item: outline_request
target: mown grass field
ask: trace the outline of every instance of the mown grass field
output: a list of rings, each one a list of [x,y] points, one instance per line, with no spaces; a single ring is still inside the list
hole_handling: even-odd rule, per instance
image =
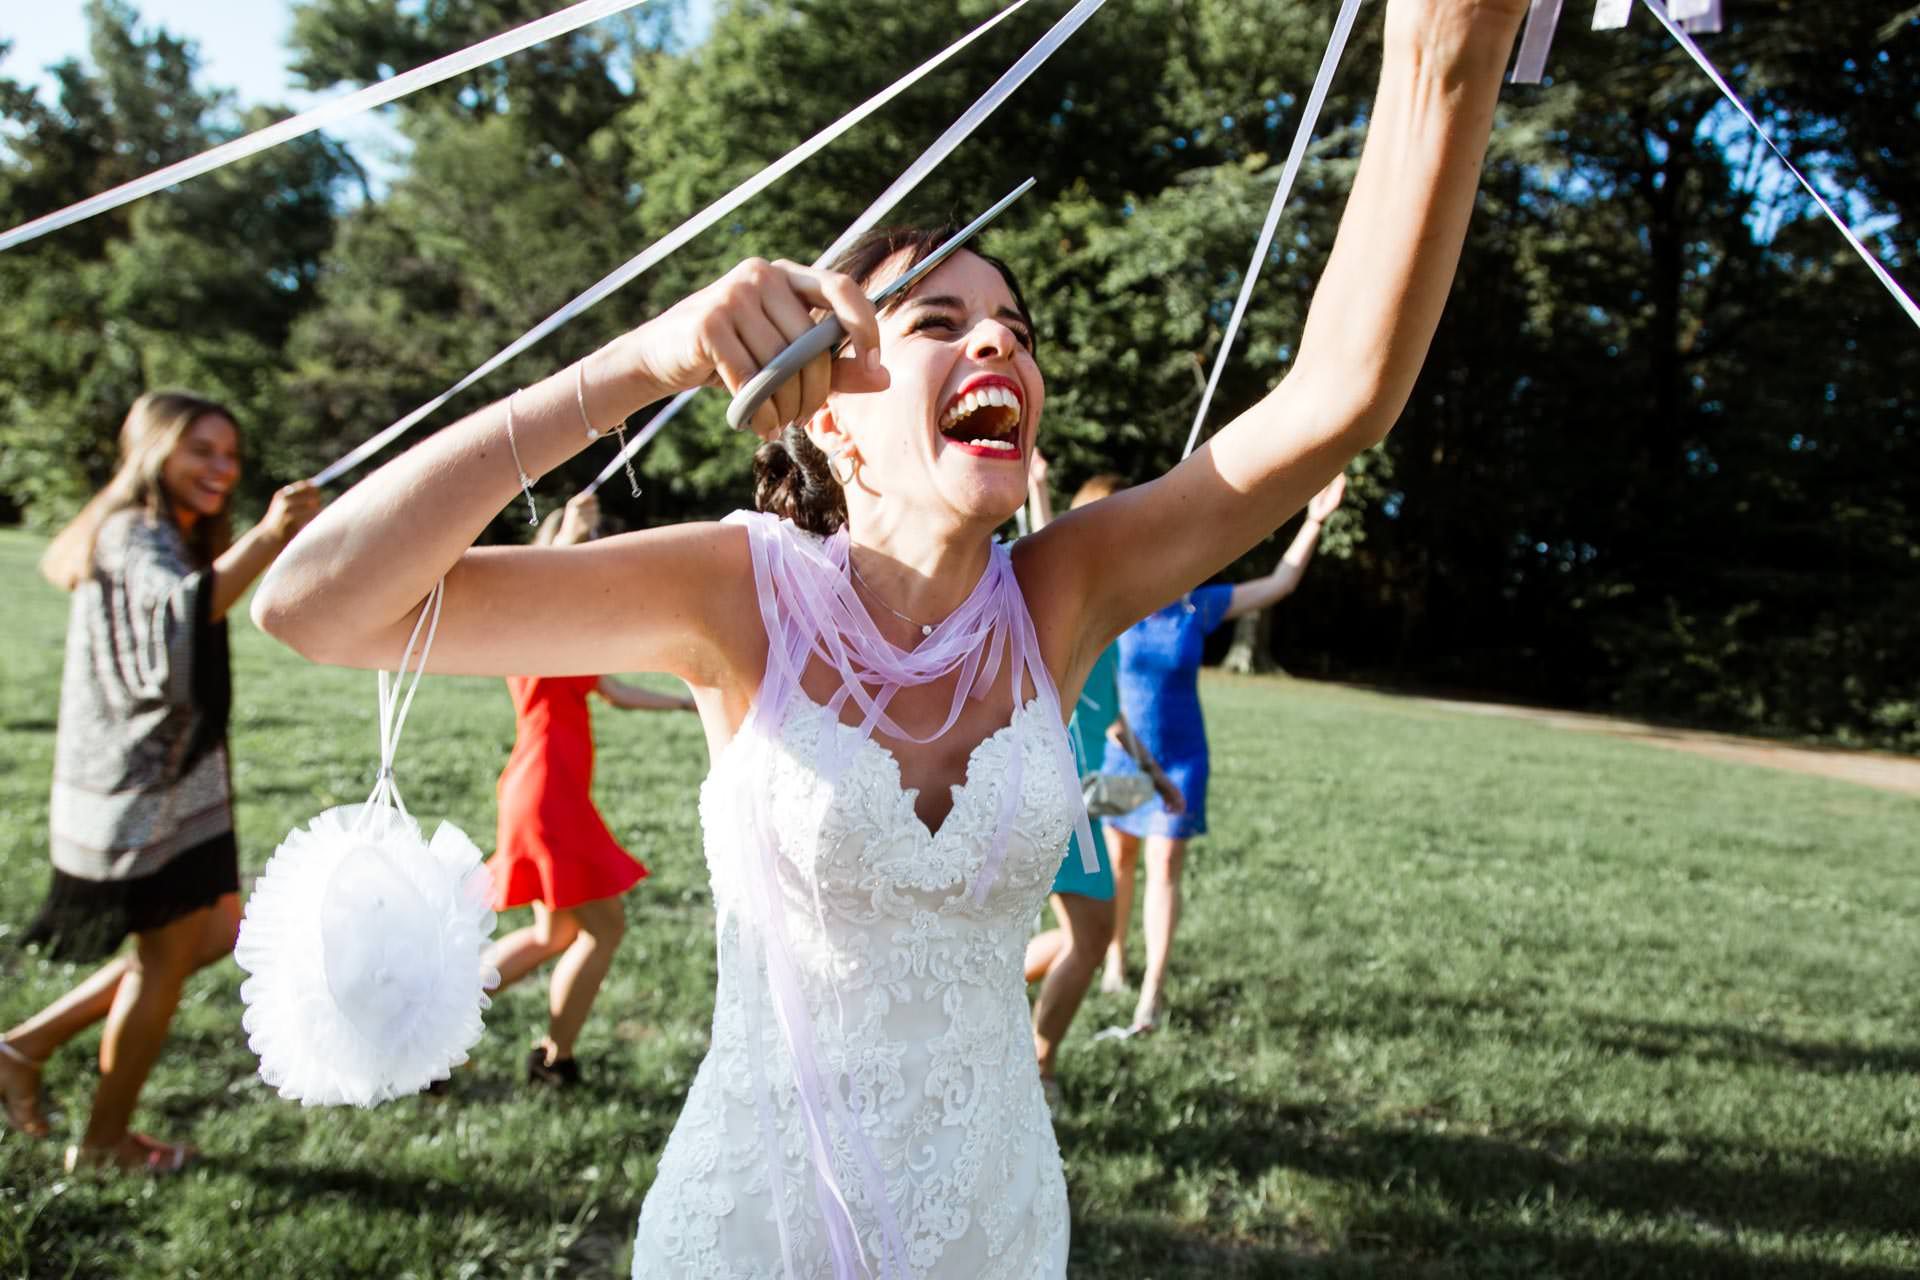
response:
[[[1124,998],[1092,996],[1062,1066],[1072,1105],[1058,1125],[1073,1197],[1074,1277],[1348,1276],[1399,1277],[1671,1276],[1888,1277],[1920,1272],[1920,801],[1296,682],[1209,677],[1203,686],[1215,752],[1213,833],[1191,851],[1171,1032],[1147,1043],[1092,1045],[1089,1033],[1131,1011]],[[626,1275],[633,1222],[705,1040],[714,961],[693,797],[707,754],[693,718],[599,711],[599,800],[612,825],[655,871],[627,900],[632,930],[581,1047],[596,1084],[569,1099],[529,1096],[516,1079],[524,1049],[544,1023],[544,990],[532,983],[506,994],[452,1100],[318,1113],[280,1101],[259,1082],[238,1026],[240,974],[229,962],[195,981],[147,1094],[141,1125],[203,1146],[205,1161],[174,1182],[64,1180],[57,1145],[0,1136],[0,1277],[517,1277]],[[376,750],[372,677],[307,666],[236,618],[234,742],[244,872],[255,874],[284,832],[324,807],[365,798]],[[80,976],[13,946],[45,884],[45,813],[66,602],[32,572],[38,541],[0,531],[0,1026],[26,1015]],[[494,778],[510,743],[512,712],[497,681],[435,679],[416,700],[399,769],[408,805],[492,843]],[[96,1035],[56,1057],[47,1078],[70,1126],[85,1116]]]

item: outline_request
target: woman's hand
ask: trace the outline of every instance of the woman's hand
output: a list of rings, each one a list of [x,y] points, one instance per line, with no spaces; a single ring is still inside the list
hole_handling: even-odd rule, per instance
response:
[[[1179,816],[1185,813],[1186,809],[1184,797],[1177,785],[1162,771],[1157,768],[1152,773],[1153,785],[1167,812],[1173,816]]]
[[[1307,519],[1316,524],[1323,524],[1339,507],[1343,499],[1346,487],[1346,475],[1342,473],[1310,500],[1307,510]]]
[[[272,497],[267,511],[261,523],[282,547],[293,538],[320,511],[323,501],[321,493],[309,481],[301,480],[277,490]]]
[[[1030,490],[1045,491],[1050,468],[1048,461],[1036,445],[1028,459],[1027,475]]]
[[[849,276],[788,263],[749,259],[626,337],[634,365],[666,394],[717,382],[734,393],[825,313],[832,312],[850,336],[855,356],[841,361],[824,354],[782,385],[750,421],[751,430],[763,438],[773,438],[787,424],[806,420],[824,401],[829,390],[874,391],[887,386],[886,374],[879,364],[879,328],[872,304]]]
[[[555,545],[574,545],[591,540],[596,534],[600,519],[600,508],[596,494],[582,493],[569,500],[566,504],[560,527],[554,539]]]

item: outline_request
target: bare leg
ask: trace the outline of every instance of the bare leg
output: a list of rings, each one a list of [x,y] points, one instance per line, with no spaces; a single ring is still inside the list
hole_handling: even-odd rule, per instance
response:
[[[1030,939],[1026,947],[1024,969],[1025,981],[1029,983],[1043,980],[1061,955],[1068,942],[1065,932],[1058,928],[1043,931]]]
[[[1057,894],[1052,896],[1052,907],[1063,928],[1052,933],[1065,935],[1065,944],[1052,963],[1033,1007],[1034,1042],[1041,1076],[1049,1079],[1055,1075],[1057,1052],[1090,985],[1114,930],[1114,904],[1075,894]]]
[[[571,909],[580,932],[556,965],[550,988],[550,1018],[547,1048],[549,1064],[573,1057],[575,1043],[625,932],[624,906],[620,897],[598,899]]]
[[[82,1152],[112,1152],[128,1144],[130,1120],[152,1066],[164,1044],[186,978],[208,961],[209,940],[218,933],[210,918],[223,909],[218,905],[191,914],[158,929],[136,935],[136,945],[108,1012],[99,1054],[100,1078],[81,1148]]]
[[[1147,959],[1134,1019],[1135,1026],[1159,1024],[1165,1004],[1165,982],[1170,952],[1181,912],[1181,880],[1186,840],[1154,835],[1147,840],[1148,884],[1143,914]]]
[[[486,963],[501,972],[501,982],[494,990],[503,990],[524,978],[548,960],[564,952],[576,939],[579,927],[573,913],[567,910],[552,911],[537,901],[533,906],[535,924],[520,929],[493,943],[486,952]]]
[[[0,1038],[25,1057],[43,1062],[68,1041],[108,1015],[114,1005],[122,982],[135,965],[135,957],[124,955],[111,960],[57,1000]],[[204,920],[192,966],[197,969],[218,961],[232,952],[241,913],[237,894],[227,894],[205,912],[195,913]],[[0,1054],[0,1096],[13,1114],[20,1114],[15,1100],[21,1096],[32,1097],[37,1090],[40,1073]]]
[[[130,963],[129,957],[121,956],[109,961],[80,983],[39,1012],[8,1031],[3,1039],[27,1057],[43,1061],[74,1036],[106,1016],[113,1002],[114,994]],[[0,1082],[5,1082],[4,1060],[0,1058]]]
[[[1109,821],[1104,828],[1115,880],[1112,937],[1106,951],[1105,973],[1102,984],[1103,992],[1114,993],[1127,991],[1125,947],[1130,919],[1141,842],[1138,838],[1122,831]]]

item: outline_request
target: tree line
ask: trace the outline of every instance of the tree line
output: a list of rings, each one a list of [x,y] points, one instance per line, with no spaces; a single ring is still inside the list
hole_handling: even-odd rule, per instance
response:
[[[1306,673],[1594,707],[1828,741],[1920,750],[1920,530],[1914,518],[1920,341],[1872,277],[1645,12],[1624,32],[1590,33],[1568,18],[1545,86],[1509,88],[1455,293],[1405,422],[1362,460],[1315,574],[1262,641],[1285,667]],[[245,420],[254,503],[421,404],[629,255],[992,12],[998,0],[875,6],[836,0],[733,0],[694,44],[662,2],[554,41],[389,108],[408,153],[392,176],[368,175],[345,148],[316,135],[7,253],[0,268],[0,517],[46,526],[69,514],[109,469],[119,416],[143,387],[186,384],[231,402]],[[1099,470],[1145,481],[1176,461],[1328,33],[1333,5],[1268,0],[1130,0],[1109,5],[899,210],[901,221],[962,220],[1031,173],[1042,183],[984,242],[1022,272],[1050,389],[1044,440],[1062,489]],[[1911,289],[1920,286],[1919,170],[1904,139],[1920,121],[1920,5],[1740,0],[1708,50]],[[285,115],[205,84],[190,44],[144,24],[127,0],[88,0],[92,58],[53,69],[51,91],[0,78],[0,220],[14,225]],[[728,220],[444,411],[439,422],[533,379],[647,317],[747,254],[811,259],[1063,9],[1063,1],[1018,16]],[[1363,140],[1379,39],[1377,18],[1357,32],[1212,409],[1217,428],[1285,372]],[[541,14],[546,0],[438,0],[407,7],[302,0],[291,36],[295,78],[316,91],[365,84]],[[609,485],[604,501],[627,526],[717,515],[747,501],[749,451],[704,396],[641,457],[642,495]],[[558,500],[607,460],[595,449],[543,483]],[[1266,566],[1291,536],[1285,529],[1226,576]],[[525,536],[508,517],[489,536]]]

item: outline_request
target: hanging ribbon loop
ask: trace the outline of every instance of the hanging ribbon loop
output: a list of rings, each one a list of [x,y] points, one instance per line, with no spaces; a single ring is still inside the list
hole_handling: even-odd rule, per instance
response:
[[[414,696],[424,674],[439,620],[445,589],[443,578],[436,582],[423,605],[410,634],[397,672],[381,670],[378,674],[380,761],[374,787],[366,803],[363,818],[382,805],[390,807],[407,817],[407,810],[398,790],[394,769],[401,733]],[[421,646],[417,665],[412,661],[416,643]]]

